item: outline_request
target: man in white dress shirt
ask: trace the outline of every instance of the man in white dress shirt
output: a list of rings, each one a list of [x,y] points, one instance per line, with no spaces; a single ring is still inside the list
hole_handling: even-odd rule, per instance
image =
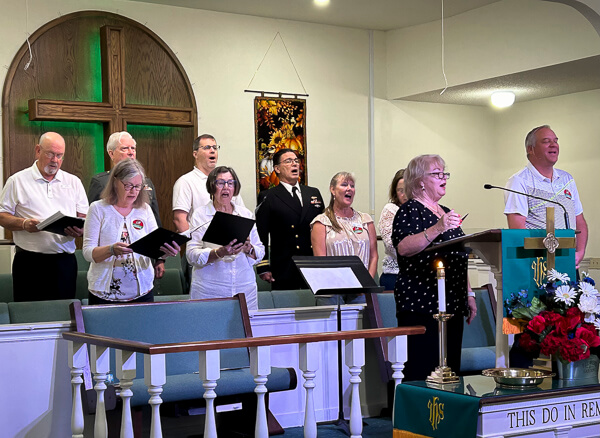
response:
[[[193,154],[195,161],[195,165],[193,170],[181,176],[175,183],[173,190],[173,207],[174,223],[178,232],[182,232],[190,229],[190,221],[195,210],[206,205],[211,200],[206,185],[208,174],[216,167],[218,159],[218,152],[220,148],[213,135],[208,134],[203,134],[194,140],[193,145]],[[240,195],[233,198],[233,203],[240,206],[245,206]]]
[[[41,136],[39,142],[35,147],[35,163],[30,167],[20,171],[8,178],[0,196],[0,226],[12,232],[16,250],[13,262],[13,285],[14,301],[28,301],[75,298],[76,288],[77,264],[75,254],[75,238],[83,235],[83,228],[69,227],[64,230],[66,235],[62,235],[38,230],[37,224],[59,211],[68,216],[86,217],[88,207],[88,200],[81,181],[78,177],[61,170],[65,151],[65,142],[62,136],[54,132],[47,132]]]

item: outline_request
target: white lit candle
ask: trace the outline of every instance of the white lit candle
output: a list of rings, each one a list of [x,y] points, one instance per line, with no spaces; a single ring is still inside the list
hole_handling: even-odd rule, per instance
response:
[[[438,292],[438,301],[439,313],[446,312],[446,304],[445,281],[445,273],[443,263],[440,261],[438,264],[437,270]]]

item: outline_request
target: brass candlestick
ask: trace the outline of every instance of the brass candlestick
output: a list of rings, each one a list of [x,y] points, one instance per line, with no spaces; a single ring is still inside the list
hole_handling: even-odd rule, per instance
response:
[[[427,378],[425,382],[439,384],[450,384],[457,383],[461,380],[451,369],[447,364],[447,355],[446,351],[447,347],[446,321],[454,315],[444,312],[440,312],[432,316],[438,321],[439,349],[439,365]]]

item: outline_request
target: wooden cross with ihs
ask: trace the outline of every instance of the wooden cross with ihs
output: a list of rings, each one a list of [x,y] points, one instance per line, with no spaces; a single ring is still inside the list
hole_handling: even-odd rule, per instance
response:
[[[554,207],[546,207],[546,237],[542,238],[524,238],[524,249],[546,249],[547,265],[547,270],[554,269],[555,265],[555,251],[559,248],[575,248],[576,246],[574,237],[564,238],[557,238],[555,235],[555,224]]]

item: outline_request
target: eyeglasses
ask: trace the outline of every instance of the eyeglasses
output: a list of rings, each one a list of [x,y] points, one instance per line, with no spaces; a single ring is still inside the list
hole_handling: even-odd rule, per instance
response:
[[[220,149],[220,146],[218,145],[206,145],[204,146],[198,146],[198,149],[202,149],[207,151],[211,149],[215,150],[215,151]]]
[[[60,154],[56,154],[51,152],[44,152],[44,156],[49,159],[51,160],[51,159],[55,158],[60,161],[61,160],[64,158],[64,153]]]
[[[135,191],[140,191],[147,186],[144,185],[146,184],[140,184],[136,185],[129,183],[125,183],[122,181],[121,181],[126,191],[130,191],[133,189],[137,190]]]
[[[430,175],[432,175],[441,180],[450,178],[450,173],[448,172],[431,172],[427,174]]]
[[[295,159],[289,158],[288,159],[280,161],[279,165],[280,164],[284,164],[288,165],[294,163],[294,164],[298,164],[300,163],[300,159],[296,158]]]
[[[227,180],[219,179],[215,181],[215,186],[219,188],[223,188],[226,184],[229,188],[231,188],[235,187],[236,183],[236,180]]]

